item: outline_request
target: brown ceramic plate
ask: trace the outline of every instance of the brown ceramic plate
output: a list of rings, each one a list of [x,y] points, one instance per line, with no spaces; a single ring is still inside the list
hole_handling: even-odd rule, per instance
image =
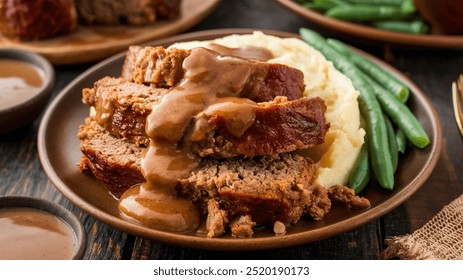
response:
[[[28,50],[41,54],[46,57],[54,64],[67,64],[82,63],[96,61],[106,58],[119,52],[125,49],[132,44],[136,44],[180,33],[195,25],[211,13],[216,8],[220,1],[218,0],[184,0],[181,5],[180,16],[171,20],[160,20],[153,24],[139,27],[129,26],[107,26],[91,27],[79,26],[76,32],[65,36],[44,40],[28,42],[24,42],[13,40],[0,36],[0,48],[15,48]]]
[[[353,229],[381,216],[398,206],[419,189],[431,173],[438,159],[442,140],[440,123],[433,107],[430,102],[420,89],[404,76],[390,66],[364,53],[361,53],[371,59],[406,83],[413,92],[409,104],[429,135],[432,142],[426,149],[422,150],[410,148],[401,159],[396,178],[396,189],[392,192],[386,191],[374,184],[369,185],[364,195],[372,202],[372,208],[360,211],[349,211],[339,208],[333,208],[322,221],[303,220],[290,228],[286,235],[276,237],[271,230],[258,230],[254,238],[234,238],[227,236],[210,239],[203,236],[166,232],[153,229],[124,220],[119,214],[116,201],[107,191],[103,185],[92,177],[79,173],[76,164],[82,157],[76,135],[78,127],[89,113],[89,108],[81,103],[81,90],[85,87],[91,87],[95,81],[107,75],[119,75],[124,57],[123,53],[99,63],[78,77],[61,92],[49,107],[43,118],[39,131],[38,140],[39,155],[44,169],[52,182],[61,192],[77,206],[101,221],[131,234],[172,244],[205,249],[236,250],[247,250],[284,247],[306,243],[322,239]],[[228,29],[198,32],[176,36],[152,42],[149,44],[167,46],[175,42],[194,40],[207,40],[231,34],[240,34],[253,32],[248,29]],[[263,30],[265,33],[283,37],[295,37],[295,34]]]
[[[389,31],[379,29],[363,25],[339,20],[327,17],[320,13],[308,9],[291,0],[275,0],[286,8],[298,15],[318,25],[330,30],[359,39],[370,42],[373,41],[379,43],[408,47],[421,48],[446,49],[463,49],[463,36],[449,36],[437,34],[415,35]]]

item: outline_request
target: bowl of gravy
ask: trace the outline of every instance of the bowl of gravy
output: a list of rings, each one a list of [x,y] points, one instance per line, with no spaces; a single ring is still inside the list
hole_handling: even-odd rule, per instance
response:
[[[80,221],[75,215],[65,208],[55,203],[43,199],[21,196],[4,196],[0,198],[0,245],[0,260],[65,260],[82,259],[85,253],[86,245],[86,234]]]
[[[0,49],[0,134],[6,133],[31,123],[42,111],[46,104],[53,89],[55,77],[54,70],[52,66],[46,58],[34,53],[17,49]]]

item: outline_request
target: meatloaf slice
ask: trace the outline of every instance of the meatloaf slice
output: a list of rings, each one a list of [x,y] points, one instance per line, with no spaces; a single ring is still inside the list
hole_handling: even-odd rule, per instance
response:
[[[83,89],[83,93],[82,100],[84,104],[94,107],[96,116],[95,117],[99,124],[112,134],[118,137],[123,137],[130,141],[139,145],[149,145],[149,140],[146,135],[145,128],[146,118],[152,110],[152,105],[159,101],[162,96],[167,93],[167,89],[156,88],[134,83],[129,83],[120,78],[105,77],[94,83],[94,88],[87,88]]]
[[[83,154],[82,161],[77,165],[81,171],[91,171],[95,178],[103,182],[110,192],[118,198],[129,188],[135,184],[146,181],[145,180],[140,170],[140,162],[143,156],[144,147],[143,149],[125,139],[117,138],[113,136],[96,122],[95,118],[87,118],[84,125],[79,126],[78,138],[80,139],[80,148]]]
[[[191,50],[177,49],[176,48],[166,49],[162,47],[149,47],[131,46],[127,52],[125,61],[122,71],[122,77],[127,80],[139,83],[153,84],[157,87],[171,87],[177,85],[184,77],[183,61],[191,54]],[[255,60],[241,59],[236,57],[237,60],[248,65],[251,70],[244,87],[238,96],[248,98],[256,102],[264,102],[273,100],[276,96],[285,96],[290,100],[294,100],[302,97],[305,86],[304,83],[303,74],[300,70],[281,64],[271,63]],[[222,56],[217,51],[209,50],[217,56]]]
[[[230,158],[236,156],[243,155],[249,157],[267,155],[275,155],[279,154],[307,148],[323,143],[329,125],[326,121],[325,116],[326,106],[323,100],[319,98],[305,98],[289,101],[285,98],[277,97],[273,102],[259,103],[259,107],[255,110],[255,119],[249,128],[245,130],[242,135],[236,136],[229,132],[227,120],[219,114],[208,116],[199,115],[199,118],[206,117],[209,131],[203,139],[199,141],[189,143],[193,152],[203,157],[210,156],[216,158]]]
[[[203,159],[199,167],[187,178],[179,181],[177,188],[180,195],[188,197],[197,203],[207,216],[209,200],[215,200],[223,211],[221,217],[231,220],[243,215],[250,215],[257,224],[272,224],[276,221],[280,221],[286,224],[293,223],[300,219],[301,215],[309,209],[311,203],[317,201],[316,207],[324,209],[318,218],[328,211],[330,204],[326,190],[317,193],[318,198],[314,198],[312,182],[314,174],[314,163],[310,160],[297,155],[287,154],[252,158],[237,157],[229,160]],[[125,139],[117,138],[106,131],[92,118],[87,118],[85,124],[80,127],[78,135],[81,142],[80,147],[84,156],[78,165],[82,171],[90,170],[97,179],[103,182],[110,192],[117,197],[134,185],[145,181],[140,169],[140,164],[145,148],[141,148]],[[217,228],[217,223],[228,224],[228,220],[224,221],[210,216],[211,228]],[[319,201],[325,201],[324,205]]]
[[[159,18],[171,18],[175,16],[179,13],[180,5],[181,0],[134,0],[130,1],[122,0],[75,0],[76,7],[81,23],[89,25],[116,25],[120,24],[139,25],[144,25],[153,23]]]
[[[325,135],[329,126],[326,122],[324,115],[326,108],[325,103],[319,98],[303,98],[287,102],[286,98],[280,97],[271,102],[259,103],[255,113],[256,117],[252,125],[241,136],[236,136],[229,132],[227,120],[219,115],[208,116],[201,114],[192,123],[192,130],[199,119],[208,126],[206,136],[198,141],[185,143],[190,140],[184,139],[183,145],[189,145],[191,150],[202,157],[210,156],[218,158],[227,158],[242,155],[250,157],[258,155],[270,155],[302,149],[323,143]],[[168,89],[161,89],[124,81],[123,79],[105,77],[95,83],[94,88],[83,90],[83,102],[90,106],[94,106],[96,111],[96,119],[107,131],[118,137],[123,137],[141,146],[146,146],[150,143],[145,131],[146,118],[152,110],[153,104],[157,103],[163,95],[168,93]]]
[[[218,200],[221,209],[226,211],[228,220],[232,220],[236,217],[249,214],[257,224],[268,225],[280,221],[286,224],[295,223],[299,220],[306,207],[311,201],[309,187],[313,182],[315,167],[313,162],[298,155],[284,154],[275,156],[256,157],[252,159],[235,158],[226,160],[204,160],[198,169],[191,174],[188,178],[180,180],[178,187],[179,193],[191,198],[200,205],[207,206],[207,202],[211,199]]]

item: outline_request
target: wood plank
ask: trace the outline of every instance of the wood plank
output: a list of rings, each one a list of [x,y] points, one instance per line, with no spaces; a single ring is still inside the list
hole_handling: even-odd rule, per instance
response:
[[[330,238],[305,245],[281,249],[254,251],[250,252],[244,251],[217,251],[201,250],[172,246],[141,238],[136,238],[131,259],[155,259],[210,260],[269,259],[282,259],[286,260],[305,259],[377,259],[380,251],[379,246],[380,242],[378,232],[379,225],[377,220],[355,230]]]

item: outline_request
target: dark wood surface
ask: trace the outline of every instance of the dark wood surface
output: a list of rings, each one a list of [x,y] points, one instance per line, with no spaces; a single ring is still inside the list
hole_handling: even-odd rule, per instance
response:
[[[101,223],[80,210],[58,192],[48,179],[41,166],[36,147],[37,132],[40,118],[27,127],[6,135],[0,135],[0,195],[24,195],[45,198],[56,202],[70,209],[81,218],[88,235],[88,245],[84,259],[329,259],[378,259],[384,247],[384,239],[388,236],[407,234],[419,228],[435,215],[441,208],[463,193],[463,179],[461,175],[463,154],[463,143],[458,135],[451,102],[451,84],[463,70],[463,51],[445,51],[410,49],[404,49],[365,42],[357,42],[319,28],[286,10],[274,1],[266,0],[223,0],[219,7],[205,20],[190,31],[224,28],[245,28],[278,30],[297,33],[299,27],[303,26],[315,29],[326,36],[340,38],[351,44],[387,61],[404,73],[423,90],[435,106],[442,124],[444,140],[440,158],[434,171],[422,187],[402,205],[386,215],[357,229],[326,239],[301,246],[272,250],[245,252],[210,251],[170,246],[161,243],[132,236]],[[57,95],[67,84],[93,64],[56,66],[56,82],[53,97]]]

